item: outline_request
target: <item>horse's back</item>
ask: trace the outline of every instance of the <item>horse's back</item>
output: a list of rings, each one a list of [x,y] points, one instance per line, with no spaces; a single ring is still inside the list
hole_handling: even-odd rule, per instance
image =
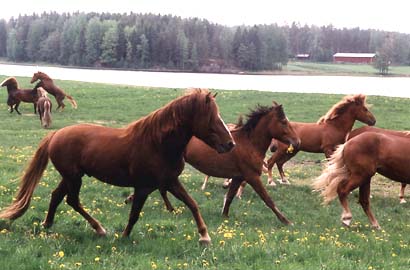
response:
[[[406,153],[410,153],[410,138],[402,137],[389,134],[368,131],[356,136],[347,142],[344,151],[344,159],[349,169],[360,174],[364,174],[368,173],[372,175],[377,171],[381,174],[393,180],[406,182],[410,180],[410,171],[407,164],[410,164],[410,156]]]

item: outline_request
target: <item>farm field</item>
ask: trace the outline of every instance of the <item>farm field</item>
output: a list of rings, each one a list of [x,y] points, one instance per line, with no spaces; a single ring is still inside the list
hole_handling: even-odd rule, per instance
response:
[[[108,232],[107,237],[98,237],[84,219],[65,203],[60,204],[56,216],[54,226],[48,229],[42,228],[41,223],[48,208],[51,193],[59,181],[59,176],[50,164],[34,194],[30,208],[25,215],[11,223],[4,220],[0,220],[0,265],[5,269],[209,269],[408,269],[410,265],[410,227],[409,204],[399,204],[398,193],[400,185],[378,175],[373,179],[371,205],[383,230],[377,231],[370,228],[367,218],[357,201],[358,190],[349,195],[354,219],[350,228],[343,227],[339,219],[341,212],[340,203],[336,200],[324,207],[318,194],[312,192],[310,185],[322,170],[324,155],[300,153],[284,166],[292,185],[286,186],[268,187],[268,192],[282,212],[294,222],[294,226],[284,226],[264,204],[250,187],[246,186],[242,199],[235,199],[232,205],[229,218],[223,218],[221,214],[224,192],[221,179],[211,178],[205,191],[200,189],[204,176],[187,164],[180,178],[187,190],[198,203],[212,239],[212,246],[204,247],[198,244],[198,234],[191,213],[187,207],[170,195],[171,202],[176,208],[175,213],[168,213],[158,191],[152,193],[145,204],[141,217],[134,227],[130,238],[124,239],[120,235],[127,224],[130,206],[123,203],[132,190],[107,185],[93,178],[84,177],[80,196],[82,203],[92,216],[98,219]],[[73,110],[67,99],[65,112],[53,112],[52,131],[68,125],[86,122],[115,127],[122,127],[160,107],[184,93],[182,89],[149,88],[66,81],[55,81],[78,102],[78,110]],[[41,138],[51,130],[43,130],[31,104],[20,105],[21,116],[8,113],[6,104],[7,92],[3,87],[0,92],[0,210],[10,204],[19,184],[20,176]],[[330,107],[341,99],[342,95],[279,93],[252,91],[232,91],[212,90],[218,92],[217,101],[221,114],[226,123],[235,122],[240,114],[245,114],[257,104],[268,105],[274,100],[282,104],[289,121],[314,122],[327,112]],[[368,101],[377,120],[376,126],[384,128],[409,130],[410,99],[369,96]],[[21,88],[31,87],[28,77],[18,77]],[[55,109],[56,105],[54,97],[50,97]],[[274,176],[279,177],[275,167]],[[267,175],[262,179],[266,183]]]

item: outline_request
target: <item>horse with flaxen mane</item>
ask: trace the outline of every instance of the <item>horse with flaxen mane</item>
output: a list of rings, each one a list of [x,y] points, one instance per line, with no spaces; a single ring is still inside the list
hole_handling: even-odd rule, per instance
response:
[[[10,113],[12,113],[14,109],[19,114],[21,114],[18,108],[21,102],[33,103],[34,107],[34,113],[36,113],[36,102],[38,98],[36,88],[32,89],[19,89],[19,86],[17,80],[13,77],[9,77],[4,80],[0,85],[2,87],[6,86],[7,88],[8,94],[7,105],[8,105],[10,109]]]
[[[339,146],[329,160],[326,168],[318,178],[313,182],[313,189],[321,191],[325,204],[338,197],[343,209],[341,217],[342,223],[347,226],[350,226],[352,219],[352,214],[348,204],[348,195],[355,189],[359,187],[359,201],[373,228],[380,229],[380,226],[373,214],[370,207],[370,190],[371,178],[378,173],[394,181],[405,183],[410,183],[410,170],[408,164],[410,164],[410,156],[406,153],[410,153],[410,138],[386,133],[370,132],[365,132],[350,139],[344,144]]]
[[[52,120],[51,117],[52,104],[50,99],[48,98],[47,93],[42,87],[37,88],[38,95],[38,99],[36,105],[42,127],[46,128],[50,128]]]
[[[385,134],[389,135],[402,136],[400,137],[410,138],[410,132],[408,131],[401,131],[391,130],[374,127],[365,126],[360,128],[356,129],[349,133],[347,140],[349,140],[352,138],[365,132],[373,132]],[[399,194],[400,203],[406,203],[406,201],[404,197],[404,192],[407,184],[405,183],[401,183],[401,188]]]
[[[237,145],[231,152],[225,154],[219,155],[211,148],[195,137],[192,138],[187,146],[185,153],[185,160],[195,168],[207,175],[223,178],[233,178],[224,201],[223,215],[228,216],[230,205],[242,182],[245,181],[251,185],[256,192],[270,209],[274,212],[281,222],[287,224],[291,223],[279,210],[268,194],[262,183],[260,178],[264,161],[265,154],[273,137],[297,148],[299,144],[299,139],[290,125],[286,117],[282,106],[274,102],[272,106],[259,106],[248,114],[248,119],[243,125],[230,131]]]
[[[177,198],[185,203],[192,213],[196,221],[201,243],[211,243],[207,228],[199,211],[197,204],[187,193],[178,178],[184,167],[183,152],[193,135],[202,140],[218,153],[224,153],[229,151],[235,146],[230,132],[221,118],[214,98],[208,90],[195,89],[190,93],[174,100],[161,108],[123,128],[113,128],[87,124],[69,126],[48,134],[41,142],[34,156],[22,178],[19,190],[13,203],[0,213],[0,218],[16,219],[25,213],[28,208],[34,189],[38,184],[47,165],[49,158],[62,178],[57,188],[53,191],[48,211],[43,226],[48,227],[52,226],[57,207],[66,195],[68,204],[85,218],[99,235],[105,235],[106,231],[97,220],[90,216],[80,203],[79,196],[83,176],[87,175],[112,185],[134,188],[134,199],[132,205],[128,224],[124,231],[122,236],[129,236],[134,225],[140,216],[140,212],[149,194],[158,188],[163,196],[168,190]]]
[[[297,154],[298,150],[313,153],[324,153],[327,158],[333,153],[337,145],[344,143],[347,135],[351,130],[356,120],[360,121],[368,125],[373,126],[376,122],[374,115],[368,109],[366,102],[366,96],[358,93],[357,95],[345,96],[341,101],[337,103],[323,116],[315,123],[290,122],[297,135],[301,139],[301,143],[299,149],[295,151],[287,145],[278,141],[273,142],[274,152],[268,160],[268,184],[275,185],[272,176],[272,168],[276,163],[281,179],[281,183],[290,184],[285,177],[283,166],[287,161]]]
[[[62,89],[58,87],[50,77],[46,74],[42,72],[38,71],[39,72],[34,73],[30,83],[33,83],[39,80],[41,81],[36,84],[35,88],[42,87],[49,93],[54,96],[56,100],[58,105],[56,109],[57,111],[61,106],[61,110],[64,110],[65,105],[63,102],[64,98],[67,97],[72,105],[75,109],[77,108],[77,104],[75,100],[69,95],[65,93]]]

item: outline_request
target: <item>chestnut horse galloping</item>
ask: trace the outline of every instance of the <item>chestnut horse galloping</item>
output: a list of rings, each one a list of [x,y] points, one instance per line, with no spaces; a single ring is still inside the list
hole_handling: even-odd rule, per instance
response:
[[[42,72],[38,71],[38,72],[34,73],[30,83],[33,83],[39,80],[41,81],[36,84],[35,88],[39,87],[43,87],[47,92],[54,96],[56,100],[58,105],[56,109],[57,111],[61,106],[61,110],[64,110],[65,105],[63,102],[64,98],[67,97],[72,105],[75,109],[77,108],[77,104],[75,100],[69,95],[65,93],[62,89],[55,85],[52,79],[46,74]]]
[[[343,209],[341,219],[344,225],[349,226],[352,219],[352,214],[348,204],[347,198],[351,191],[359,187],[359,201],[371,224],[375,229],[380,229],[380,225],[374,216],[370,208],[370,187],[371,179],[376,172],[392,180],[405,183],[410,183],[410,157],[408,154],[410,151],[410,138],[383,133],[369,132],[365,132],[349,140],[344,144],[339,146],[328,162],[327,167],[319,177],[314,181],[313,186],[315,190],[320,190],[326,204],[338,196]]]
[[[300,138],[301,142],[299,150],[314,153],[324,153],[327,158],[332,154],[336,146],[345,142],[346,136],[351,130],[356,120],[360,121],[368,125],[373,125],[377,122],[374,116],[368,109],[366,103],[366,96],[361,94],[350,96],[345,96],[341,101],[336,104],[323,116],[315,123],[289,122]],[[287,161],[297,154],[298,150],[294,151],[287,145],[280,142],[276,142],[276,150],[268,160],[268,185],[274,185],[272,174],[272,168],[276,162],[281,178],[281,183],[290,184],[285,177],[283,166]]]
[[[223,215],[228,216],[230,205],[241,183],[245,181],[251,185],[256,192],[270,209],[274,212],[281,222],[287,224],[291,223],[279,210],[273,201],[269,196],[260,179],[266,151],[271,143],[273,137],[297,148],[299,144],[299,139],[295,133],[284,113],[282,106],[274,102],[273,107],[265,106],[259,106],[248,114],[248,118],[245,124],[231,131],[233,137],[237,145],[231,152],[225,154],[219,155],[211,148],[195,137],[192,138],[187,146],[185,154],[185,160],[194,167],[206,175],[223,178],[233,178],[224,201]]]
[[[109,184],[124,187],[133,187],[135,196],[132,205],[128,224],[123,232],[123,236],[129,236],[134,225],[139,218],[141,210],[149,194],[158,188],[162,195],[169,191],[177,198],[185,203],[192,212],[198,227],[201,243],[211,243],[207,228],[199,211],[197,204],[187,193],[178,178],[184,167],[183,152],[193,135],[198,137],[218,153],[229,152],[234,146],[232,136],[220,116],[218,108],[213,96],[208,90],[195,89],[191,93],[176,99],[163,107],[123,128],[113,128],[87,124],[69,126],[48,134],[41,142],[21,181],[20,188],[13,203],[0,213],[0,218],[16,219],[25,213],[28,208],[34,189],[38,184],[47,165],[49,158],[62,178],[57,188],[53,191],[48,211],[43,226],[50,227],[53,223],[54,217],[58,206],[66,195],[68,204],[85,218],[95,230],[98,235],[105,235],[106,231],[98,221],[89,215],[80,203],[79,196],[83,176],[88,175]]]
[[[401,131],[391,130],[373,127],[365,126],[360,128],[356,129],[349,133],[347,140],[349,140],[354,137],[365,132],[372,132],[381,133],[389,135],[394,135],[403,137],[410,138],[410,132],[408,131]],[[401,188],[399,193],[399,197],[400,203],[406,203],[406,201],[404,197],[404,192],[407,184],[405,183],[401,183]]]
[[[50,128],[52,120],[51,117],[52,104],[50,99],[48,98],[47,93],[42,87],[37,88],[38,96],[38,100],[36,104],[37,109],[42,127],[46,128]]]
[[[15,109],[17,113],[21,115],[20,111],[18,109],[20,103],[22,102],[33,103],[34,107],[34,113],[36,113],[36,102],[38,98],[36,87],[33,89],[19,89],[18,83],[16,79],[13,77],[9,77],[4,80],[0,85],[2,87],[6,86],[7,88],[8,94],[7,105],[8,105],[10,109],[10,113],[12,113]]]

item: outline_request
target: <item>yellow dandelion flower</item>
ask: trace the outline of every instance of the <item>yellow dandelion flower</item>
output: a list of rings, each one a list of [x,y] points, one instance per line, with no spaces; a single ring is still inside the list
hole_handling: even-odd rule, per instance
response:
[[[155,269],[154,270],[158,268],[157,264],[155,262],[151,262],[151,269]]]
[[[100,260],[100,258],[99,257],[95,257],[94,260],[95,262],[99,262]]]
[[[75,265],[76,266],[78,267],[82,265],[82,263],[80,262],[76,262]]]
[[[65,255],[63,251],[59,251],[58,253],[58,257],[62,258],[63,256],[64,258],[64,254]]]
[[[233,235],[231,232],[225,232],[223,236],[224,236],[224,238],[230,239],[234,236]]]

